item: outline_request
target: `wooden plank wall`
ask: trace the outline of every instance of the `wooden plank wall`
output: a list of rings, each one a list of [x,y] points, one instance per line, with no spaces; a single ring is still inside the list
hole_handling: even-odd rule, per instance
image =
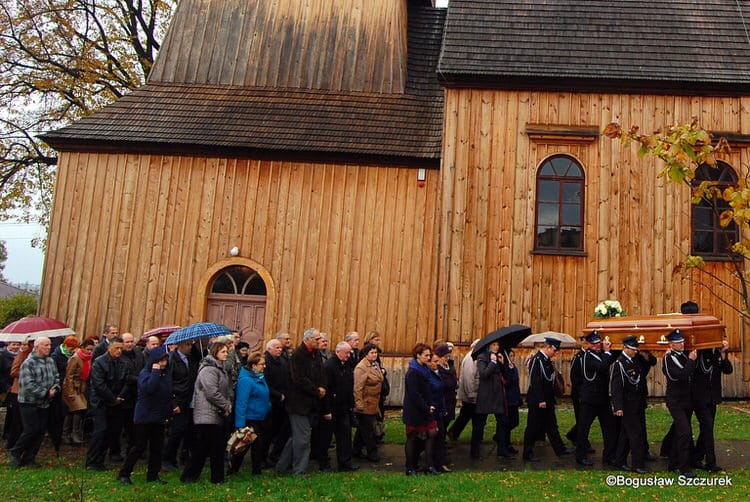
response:
[[[137,333],[160,324],[181,324],[201,320],[204,313],[194,306],[197,287],[211,266],[229,257],[229,249],[238,245],[241,256],[256,261],[271,274],[275,295],[264,325],[267,338],[282,328],[300,337],[306,327],[315,326],[339,339],[350,330],[382,332],[388,351],[409,352],[416,339],[433,340],[436,329],[436,213],[439,172],[428,169],[426,187],[418,187],[416,169],[167,156],[61,153],[55,201],[43,282],[40,313],[66,321],[81,336],[98,335],[104,322],[118,323],[121,329]]]
[[[407,61],[407,0],[307,0],[303,2],[296,0],[181,0],[165,41],[149,77],[150,81],[236,85],[243,86],[308,88],[372,92],[403,93],[406,83]]]
[[[618,121],[624,126],[639,125],[644,132],[698,117],[702,126],[712,130],[749,134],[748,99],[729,98],[586,94],[447,89],[446,98],[442,176],[440,262],[446,265],[439,278],[440,325],[442,338],[465,343],[493,329],[512,322],[530,325],[535,332],[550,330],[578,334],[592,317],[595,305],[603,299],[618,299],[630,314],[641,315],[678,311],[681,303],[689,299],[697,300],[702,310],[724,320],[732,349],[743,350],[747,335],[738,315],[701,289],[674,276],[673,269],[690,248],[690,204],[688,191],[680,186],[668,185],[656,178],[657,164],[652,158],[638,159],[635,147],[626,147],[609,139],[557,141],[532,140],[525,132],[526,124],[592,126],[601,130],[610,121]],[[546,157],[558,153],[571,154],[583,164],[586,176],[585,217],[585,257],[533,255],[536,169]],[[743,178],[747,173],[748,149],[736,147],[726,159]],[[750,390],[742,374],[750,375],[746,355],[738,376],[743,384],[731,386],[746,396]],[[710,267],[722,279],[731,279],[722,263]],[[720,293],[731,302],[739,303],[726,289]]]

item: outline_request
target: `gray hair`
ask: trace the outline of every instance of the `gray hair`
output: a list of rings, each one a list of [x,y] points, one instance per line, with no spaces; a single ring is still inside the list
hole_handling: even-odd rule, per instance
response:
[[[282,339],[284,335],[288,335],[290,334],[286,331],[280,331],[275,335],[275,339],[280,340]]]
[[[355,336],[359,336],[359,333],[355,331],[350,331],[352,332],[347,333],[344,339],[344,340],[348,342],[348,341],[352,340]]]
[[[266,345],[266,350],[271,350],[275,344],[273,343],[275,342],[281,345],[281,343],[279,339],[278,338],[274,338],[270,340],[269,340]]]
[[[351,347],[346,341],[342,341],[338,343],[337,344],[335,348],[335,352],[339,352],[339,351],[347,348],[351,349]]]
[[[303,336],[303,340],[307,340],[313,338],[316,331],[319,333],[319,332],[320,331],[315,328],[307,328],[304,332]]]

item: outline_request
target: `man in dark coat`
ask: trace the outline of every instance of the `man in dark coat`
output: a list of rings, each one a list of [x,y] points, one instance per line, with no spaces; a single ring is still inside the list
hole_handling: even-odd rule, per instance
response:
[[[642,397],[640,388],[641,378],[640,368],[635,358],[639,345],[635,336],[629,336],[623,339],[623,352],[617,359],[613,366],[610,379],[610,393],[615,416],[621,417],[621,428],[613,461],[617,465],[621,465],[624,470],[631,470],[626,463],[628,451],[632,451],[632,470],[640,474],[648,472],[645,467],[645,443],[644,439],[645,423],[641,421],[641,401]]]
[[[576,462],[581,465],[590,466],[594,463],[586,457],[590,447],[589,434],[594,418],[598,419],[603,437],[603,462],[608,465],[613,463],[615,450],[617,442],[617,423],[610,408],[609,395],[609,369],[613,361],[610,351],[611,343],[606,340],[602,341],[599,332],[593,331],[586,337],[589,347],[582,356],[581,368],[583,378],[580,391],[580,403],[576,441]]]
[[[334,355],[327,360],[324,365],[327,379],[323,419],[326,420],[326,415],[330,415],[330,427],[324,428],[322,438],[314,439],[318,447],[317,458],[327,458],[327,450],[331,442],[332,435],[336,438],[337,467],[339,471],[354,471],[360,467],[352,465],[352,430],[351,418],[354,406],[353,387],[354,383],[353,370],[348,363],[351,353],[351,346],[346,342],[340,342],[336,345]]]
[[[691,478],[696,476],[689,467],[689,459],[692,436],[691,418],[692,414],[691,384],[694,371],[696,367],[697,351],[693,350],[687,354],[684,351],[684,338],[680,330],[676,329],[667,336],[671,349],[665,353],[662,370],[666,377],[667,385],[665,397],[667,407],[673,420],[674,434],[670,450],[669,469],[678,471],[683,475]]]
[[[115,336],[109,342],[107,352],[93,361],[90,372],[88,412],[93,422],[93,428],[88,447],[86,458],[86,469],[101,471],[106,470],[104,463],[108,445],[116,439],[112,431],[121,431],[122,414],[120,408],[124,400],[125,386],[127,369],[121,358],[123,345],[121,337]]]
[[[560,348],[560,341],[552,338],[545,338],[545,345],[529,360],[529,387],[527,393],[528,412],[527,425],[524,436],[523,459],[527,461],[538,461],[538,457],[534,456],[533,451],[534,441],[545,433],[553,449],[558,456],[566,455],[572,452],[565,447],[559,432],[555,411],[555,404],[554,383],[556,376],[556,371],[551,360]]]
[[[290,378],[287,398],[284,403],[289,416],[292,439],[288,441],[276,466],[277,470],[282,473],[291,473],[297,475],[303,475],[307,473],[311,449],[311,434],[321,401],[326,396],[326,375],[323,367],[321,355],[317,349],[320,338],[320,331],[314,328],[308,328],[303,335],[303,341],[290,358]]]
[[[123,333],[121,337],[123,340],[123,350],[121,358],[127,369],[126,384],[126,390],[124,394],[124,401],[121,406],[122,420],[125,443],[125,451],[126,453],[133,447],[135,439],[133,418],[135,405],[137,396],[137,383],[140,372],[145,367],[147,359],[140,348],[135,346],[135,337],[130,333]],[[119,454],[120,450],[118,439],[116,448],[110,447],[110,452],[111,460],[115,461],[119,461],[123,460]]]
[[[724,339],[722,349],[704,349],[699,351],[696,366],[692,382],[692,397],[694,412],[698,421],[700,430],[699,435],[691,455],[691,465],[714,472],[722,471],[723,467],[717,466],[714,439],[714,428],[717,405],[722,401],[722,391],[721,384],[722,374],[730,374],[734,371],[732,365],[728,358],[728,342]]]
[[[275,465],[278,460],[285,445],[291,434],[288,415],[285,408],[285,402],[289,377],[288,358],[283,356],[285,350],[281,340],[274,338],[267,343],[265,357],[266,363],[265,376],[269,389],[272,408],[266,420],[265,434],[266,438],[263,444],[262,456],[271,465]]]
[[[182,443],[182,464],[187,465],[188,453],[191,449],[192,428],[193,418],[190,404],[193,398],[193,393],[201,357],[200,351],[193,341],[186,341],[177,345],[176,349],[170,352],[168,367],[171,374],[174,398],[172,405],[174,412],[169,428],[169,436],[164,447],[162,468],[167,471],[177,470],[177,459],[179,448]]]
[[[640,378],[640,382],[639,386],[641,398],[640,403],[640,420],[643,425],[643,437],[645,456],[646,460],[653,461],[657,459],[656,455],[651,455],[646,428],[646,409],[648,406],[648,398],[649,394],[647,377],[648,378],[651,368],[656,366],[657,362],[656,357],[648,351],[639,351],[635,356],[634,360],[639,369]]]

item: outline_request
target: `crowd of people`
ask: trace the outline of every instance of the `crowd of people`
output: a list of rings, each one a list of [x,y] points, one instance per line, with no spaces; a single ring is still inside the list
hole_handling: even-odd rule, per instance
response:
[[[234,334],[210,339],[206,346],[189,340],[169,347],[153,336],[142,347],[136,345],[134,336],[107,324],[100,339],[67,337],[53,350],[50,338],[38,338],[29,344],[10,343],[0,351],[0,393],[6,392],[7,413],[3,434],[12,466],[37,466],[36,457],[46,433],[56,445],[86,446],[85,467],[95,471],[107,470],[107,461],[121,464],[117,479],[128,486],[139,458],[147,456],[147,482],[164,483],[159,472],[180,470],[183,484],[198,481],[208,460],[211,483],[220,483],[240,470],[247,454],[252,475],[271,468],[282,474],[305,475],[314,461],[320,471],[334,470],[329,453],[335,444],[335,468],[339,471],[357,471],[355,460],[380,463],[379,447],[384,439],[385,400],[391,390],[387,372],[382,363],[382,339],[379,333],[349,333],[334,345],[325,333],[309,327],[296,348],[289,333],[279,333],[265,345],[265,352],[254,352]],[[550,337],[520,365],[528,374],[527,419],[522,448],[522,460],[535,463],[534,444],[546,437],[557,456],[571,455],[582,466],[592,465],[589,435],[594,420],[598,420],[603,436],[602,462],[614,468],[647,473],[646,461],[657,458],[649,450],[645,419],[648,372],[658,363],[652,354],[640,350],[636,337],[624,338],[622,352],[614,357],[609,341],[593,330],[582,341],[583,346],[572,360],[570,378],[576,424],[565,435],[575,447],[567,447],[561,436],[555,411],[562,378],[552,362],[560,347],[560,341]],[[495,416],[494,452],[505,459],[519,453],[511,441],[511,431],[519,425],[519,408],[523,403],[514,351],[495,342],[475,347],[461,361],[457,372],[452,343],[416,344],[405,375],[402,417],[405,427],[405,474],[452,472],[448,440],[456,440],[471,423],[470,457],[481,458],[488,415]],[[674,423],[662,443],[661,454],[669,457],[669,468],[691,478],[696,467],[718,472],[713,435],[716,406],[721,401],[721,375],[733,371],[724,348],[685,352],[682,332],[673,330],[662,366],[667,382],[666,403]],[[245,451],[227,450],[227,438],[246,427],[250,427],[256,439]],[[690,418],[694,412],[701,429],[694,443]]]

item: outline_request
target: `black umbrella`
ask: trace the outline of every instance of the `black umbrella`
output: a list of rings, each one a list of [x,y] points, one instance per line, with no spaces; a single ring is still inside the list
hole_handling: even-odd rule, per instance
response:
[[[531,334],[531,328],[524,325],[513,325],[504,327],[490,333],[479,341],[472,352],[472,358],[476,359],[479,354],[485,351],[492,343],[496,341],[500,343],[500,349],[506,351],[520,343],[523,339]]]

